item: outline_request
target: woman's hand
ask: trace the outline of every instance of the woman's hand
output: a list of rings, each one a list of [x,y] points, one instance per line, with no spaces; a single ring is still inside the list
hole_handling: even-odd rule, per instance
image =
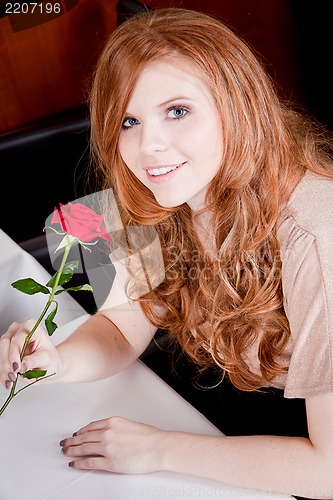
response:
[[[29,342],[25,355],[21,363],[20,356],[26,338],[29,333],[35,324],[35,320],[29,319],[21,323],[17,322],[12,323],[6,332],[0,338],[0,382],[9,390],[19,374],[33,369],[43,369],[47,370],[48,374],[59,372],[61,367],[61,359],[59,354],[49,337],[46,331],[40,326],[37,328]]]
[[[163,439],[167,432],[148,425],[135,422],[119,417],[113,417],[93,422],[82,428],[71,437],[64,439],[59,443],[65,456],[76,458],[68,465],[78,469],[91,469],[122,473],[138,474],[161,470],[161,451]]]

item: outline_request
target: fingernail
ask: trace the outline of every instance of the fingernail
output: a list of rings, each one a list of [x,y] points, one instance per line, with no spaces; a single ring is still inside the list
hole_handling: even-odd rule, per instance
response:
[[[9,372],[8,375],[8,379],[12,382],[14,382],[16,380],[16,376],[13,372]]]
[[[65,447],[61,449],[61,452],[65,454],[67,452],[68,448],[66,447]]]
[[[6,380],[5,383],[6,390],[7,389],[9,389],[11,385],[11,381],[10,380]]]
[[[27,371],[27,366],[26,362],[23,362],[21,366],[21,370],[23,374],[24,373]]]
[[[12,367],[13,371],[15,372],[17,371],[19,366],[17,362],[13,362]]]
[[[74,462],[72,461],[68,463],[69,468],[70,467],[74,467]]]
[[[74,437],[77,436],[77,432],[75,432],[71,435]]]
[[[59,443],[60,446],[64,446],[65,445],[65,441],[67,440],[63,439],[65,440],[61,440]]]

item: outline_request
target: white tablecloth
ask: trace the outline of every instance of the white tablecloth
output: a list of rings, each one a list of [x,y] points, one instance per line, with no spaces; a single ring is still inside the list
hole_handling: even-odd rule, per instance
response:
[[[109,379],[92,383],[60,385],[35,385],[23,391],[10,404],[0,422],[0,500],[116,500],[188,498],[194,499],[211,498],[239,499],[245,497],[265,500],[289,497],[234,488],[221,483],[184,475],[161,472],[142,475],[124,475],[92,471],[86,472],[71,469],[67,466],[69,459],[60,453],[59,441],[90,421],[116,415],[143,422],[165,429],[194,432],[212,435],[222,434],[209,421],[176,393],[155,374],[138,360],[131,367]],[[1,297],[0,304],[1,332],[11,321],[40,313],[37,296],[27,296],[15,290],[11,290],[10,283],[16,279],[28,276],[47,279],[47,275],[38,263],[0,231],[0,287]],[[58,319],[61,326],[52,337],[57,344],[87,317],[71,297],[63,293],[64,298]],[[0,399],[4,397],[6,390],[0,388]]]

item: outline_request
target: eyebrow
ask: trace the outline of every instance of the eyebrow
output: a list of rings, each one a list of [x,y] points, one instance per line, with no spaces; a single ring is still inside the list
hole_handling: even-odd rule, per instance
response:
[[[159,103],[159,107],[163,107],[172,103],[179,101],[187,100],[188,101],[192,101],[194,100],[188,97],[182,96],[178,96],[180,97],[176,97],[166,100],[168,101],[165,101],[160,104]]]

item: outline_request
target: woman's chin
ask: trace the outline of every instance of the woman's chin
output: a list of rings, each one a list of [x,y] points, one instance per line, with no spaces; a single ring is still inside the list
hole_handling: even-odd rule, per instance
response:
[[[163,200],[155,198],[157,202],[161,207],[169,209],[171,208],[175,208],[175,209],[182,205],[186,203],[185,201],[172,200],[168,200],[164,199]]]

